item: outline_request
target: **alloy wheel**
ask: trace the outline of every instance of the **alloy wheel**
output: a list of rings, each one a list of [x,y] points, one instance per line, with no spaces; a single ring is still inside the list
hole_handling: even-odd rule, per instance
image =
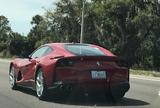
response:
[[[16,86],[16,81],[15,76],[14,67],[11,67],[10,71],[9,72],[9,83],[12,89],[14,89]]]
[[[37,96],[40,97],[43,95],[44,87],[44,82],[43,75],[41,70],[39,70],[39,71],[36,78],[36,88]]]

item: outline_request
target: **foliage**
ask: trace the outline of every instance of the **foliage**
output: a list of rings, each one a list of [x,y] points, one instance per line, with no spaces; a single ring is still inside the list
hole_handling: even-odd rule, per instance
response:
[[[96,44],[104,47],[111,51],[115,54],[129,61],[130,66],[140,68],[151,69],[155,69],[160,70],[160,35],[160,4],[155,0],[89,0],[91,1],[86,0],[85,5],[85,13],[84,17],[85,21],[84,30],[84,42]],[[82,4],[82,0],[61,0],[56,3],[56,9],[48,9],[43,16],[37,15],[33,16],[31,23],[32,24],[32,28],[26,37],[21,36],[21,34],[15,33],[10,29],[8,19],[3,16],[0,17],[0,52],[9,46],[8,50],[14,55],[27,55],[34,49],[38,47],[43,44],[50,42],[79,42],[80,38],[81,20]]]

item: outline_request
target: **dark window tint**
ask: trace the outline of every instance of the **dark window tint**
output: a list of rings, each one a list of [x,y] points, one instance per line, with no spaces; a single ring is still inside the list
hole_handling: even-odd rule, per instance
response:
[[[33,53],[31,57],[34,58],[38,58],[46,55],[50,53],[52,50],[51,48],[47,46],[42,46],[44,47],[41,47],[34,52]]]
[[[105,55],[102,51],[97,48],[93,47],[89,45],[83,44],[67,44],[66,46],[65,44],[65,49],[74,54],[80,56],[98,56],[96,55],[101,56],[105,56]]]

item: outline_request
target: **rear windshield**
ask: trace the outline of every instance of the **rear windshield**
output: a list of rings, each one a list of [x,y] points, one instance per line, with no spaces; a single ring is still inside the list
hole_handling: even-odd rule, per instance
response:
[[[97,48],[93,47],[89,45],[81,44],[67,44],[66,46],[65,44],[65,49],[70,52],[78,56],[105,56],[105,55],[102,51]]]

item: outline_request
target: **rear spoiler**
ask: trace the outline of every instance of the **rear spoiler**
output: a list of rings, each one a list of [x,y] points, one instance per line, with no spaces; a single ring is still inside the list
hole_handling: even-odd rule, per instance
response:
[[[119,58],[115,56],[72,56],[70,57],[62,57],[57,60],[59,60],[63,59],[74,60],[82,61],[87,60],[95,60],[99,61],[97,60],[104,61],[118,61]]]

